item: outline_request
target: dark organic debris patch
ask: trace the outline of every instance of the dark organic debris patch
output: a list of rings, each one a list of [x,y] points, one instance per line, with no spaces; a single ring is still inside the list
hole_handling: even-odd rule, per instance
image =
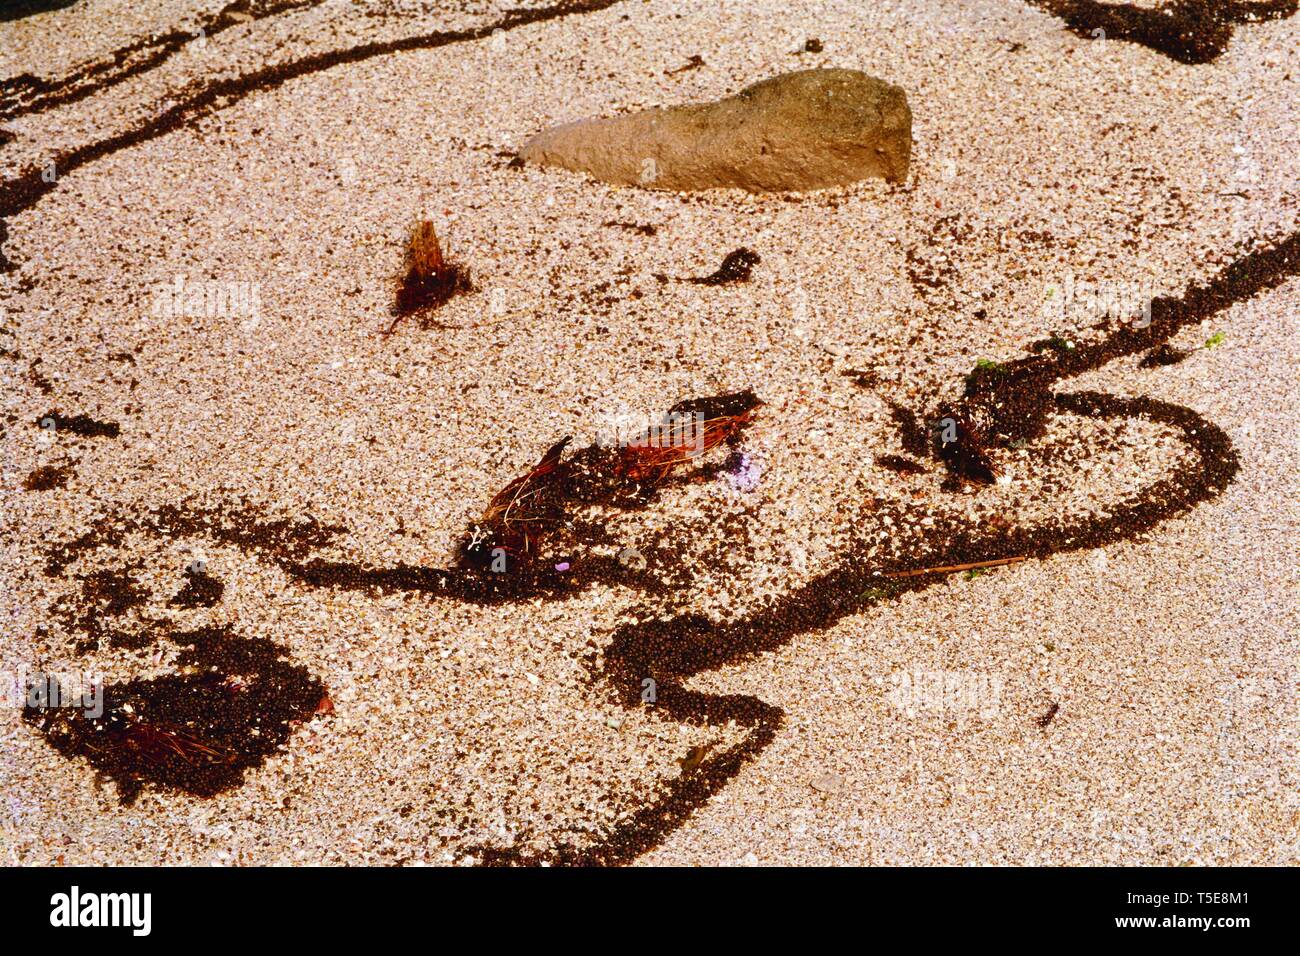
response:
[[[94,419],[84,414],[72,416],[64,416],[56,410],[39,417],[34,423],[39,427],[86,437],[98,437],[117,438],[120,433],[120,425],[116,422],[105,422]]]
[[[1045,730],[1052,722],[1059,711],[1059,703],[1053,702],[1045,713],[1038,718],[1038,725]]]
[[[186,581],[180,591],[168,601],[169,606],[186,609],[211,607],[219,603],[224,592],[224,583],[201,569],[190,567],[185,570]]]
[[[687,279],[692,283],[707,285],[721,285],[749,281],[753,267],[761,261],[758,254],[747,248],[742,247],[733,251],[726,256],[717,270],[709,276]]]
[[[402,318],[417,312],[438,308],[457,294],[474,291],[468,270],[462,265],[449,261],[444,257],[441,245],[432,222],[426,220],[417,223],[410,239],[407,256],[407,271],[399,289],[394,310],[396,317],[387,331],[392,333]]]
[[[876,462],[882,466],[899,474],[912,475],[925,473],[929,470],[924,464],[901,455],[891,454],[876,456]]]
[[[1180,62],[1192,65],[1212,62],[1224,53],[1233,35],[1235,24],[1289,18],[1297,12],[1298,0],[1175,0],[1151,7],[1097,0],[1030,0],[1063,20],[1070,31],[1086,39],[1111,39],[1138,43]]]
[[[565,525],[570,507],[578,503],[634,507],[646,503],[649,495],[675,471],[723,443],[734,442],[752,420],[761,403],[751,391],[683,401],[670,408],[662,425],[615,449],[595,443],[564,458],[570,438],[555,443],[529,472],[510,482],[494,497],[462,547],[462,565],[482,569],[530,562],[545,537]]]
[[[259,765],[288,739],[294,722],[311,719],[325,695],[322,684],[304,668],[281,660],[286,650],[269,640],[238,637],[224,627],[171,635],[182,648],[179,664],[194,671],[103,686],[103,714],[97,717],[77,708],[27,705],[22,713],[25,721],[37,728],[58,751],[69,757],[79,757],[116,782],[122,804],[131,804],[147,783],[201,796],[211,796],[242,783],[245,770]]]
[[[80,591],[75,598],[66,597],[53,604],[53,616],[67,633],[81,635],[75,641],[73,649],[78,654],[88,653],[105,644],[117,647],[140,646],[139,636],[123,629],[120,619],[148,603],[148,593],[133,574],[135,567],[99,569],[79,576]]]
[[[717,270],[707,276],[697,277],[685,277],[677,280],[701,285],[716,286],[750,281],[753,267],[761,262],[760,256],[748,248],[742,247],[727,254]],[[666,282],[671,278],[664,274],[656,273],[656,278],[661,282]]]
[[[1163,343],[1148,353],[1139,364],[1141,368],[1167,367],[1183,361],[1193,353],[1189,350],[1183,349],[1176,349],[1167,343]]]
[[[23,480],[23,489],[30,491],[42,491],[56,489],[65,485],[73,473],[71,466],[43,466],[35,469]]]

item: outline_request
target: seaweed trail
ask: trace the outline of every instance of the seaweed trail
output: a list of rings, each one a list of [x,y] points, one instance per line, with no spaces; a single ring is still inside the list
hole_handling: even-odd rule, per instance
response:
[[[741,744],[701,761],[695,773],[670,785],[593,847],[562,846],[544,857],[511,848],[479,848],[483,865],[628,863],[659,844],[729,782],[773,740],[784,715],[780,709],[749,695],[707,695],[683,686],[691,676],[750,659],[783,646],[797,635],[822,632],[842,619],[909,591],[921,591],[946,577],[946,572],[919,573],[928,568],[1025,557],[1045,558],[1135,538],[1223,493],[1240,466],[1228,435],[1191,409],[1146,398],[1124,399],[1096,392],[1050,395],[1049,383],[1109,364],[1114,359],[1164,344],[1176,331],[1274,287],[1300,271],[1300,232],[1292,235],[1243,256],[1207,282],[1190,286],[1182,297],[1156,300],[1150,327],[1113,326],[1104,337],[1047,365],[1036,355],[1002,370],[995,390],[968,380],[968,401],[980,403],[999,427],[1017,429],[1008,414],[1025,415],[1025,433],[1039,434],[1048,416],[1059,411],[1094,418],[1143,418],[1172,426],[1195,459],[1111,511],[1108,516],[992,536],[952,518],[940,521],[928,531],[916,552],[893,555],[869,567],[856,554],[868,551],[850,544],[833,568],[802,587],[732,621],[716,622],[693,612],[626,625],[615,631],[604,655],[604,665],[596,675],[625,706],[636,706],[645,679],[656,682],[656,710],[672,720],[705,726],[723,726],[730,720],[751,730]],[[898,524],[907,516],[898,509],[886,516]],[[948,466],[960,470],[963,464],[948,457]]]
[[[742,432],[759,404],[751,392],[679,402],[670,413],[671,427],[644,435],[620,450],[593,445],[562,461],[567,439],[554,446],[539,465],[495,495],[482,522],[467,535],[461,567],[448,569],[409,565],[375,569],[352,561],[330,561],[314,555],[331,546],[340,529],[309,518],[272,520],[244,502],[215,508],[171,504],[138,515],[120,514],[100,517],[86,534],[47,550],[45,571],[48,577],[68,577],[73,564],[105,548],[115,553],[129,534],[168,539],[204,537],[267,560],[304,585],[326,588],[419,593],[478,605],[543,596],[555,599],[576,594],[597,580],[647,590],[661,587],[649,570],[591,553],[548,567],[532,560],[542,548],[542,535],[516,512],[536,513],[537,504],[524,500],[541,489],[554,516],[553,535],[567,529],[570,546],[587,545],[583,525],[569,519],[568,511],[579,504],[644,508],[677,469]],[[177,661],[183,672],[107,686],[103,716],[85,716],[61,706],[30,706],[23,715],[61,754],[83,757],[117,782],[123,803],[133,802],[146,782],[206,797],[242,783],[244,769],[257,765],[287,739],[294,723],[312,716],[325,696],[322,684],[303,667],[282,661],[285,650],[267,639],[243,639],[222,628],[175,634],[168,622],[144,617],[135,631],[120,626],[121,619],[149,603],[150,595],[128,567],[104,568],[76,576],[80,589],[54,603],[53,618],[71,635],[80,634],[73,647],[80,655],[107,645],[139,649],[167,638],[188,648]],[[184,586],[165,603],[182,609],[209,608],[221,602],[225,586],[196,563],[186,569]],[[513,546],[511,567],[487,568],[474,559],[479,541]],[[676,423],[686,414],[702,419],[699,440],[687,449],[675,444],[685,434]]]
[[[48,182],[41,167],[32,167],[0,185],[0,248],[7,239],[6,219],[33,207],[42,197],[63,182],[67,174],[118,151],[155,139],[232,105],[253,93],[275,89],[291,80],[331,68],[393,53],[432,48],[484,39],[497,32],[576,15],[598,12],[614,5],[621,0],[561,0],[549,7],[517,8],[488,24],[460,30],[440,31],[321,52],[231,78],[219,79],[195,88],[189,96],[130,129],[55,155],[51,161],[60,174]],[[0,253],[0,271],[11,271],[15,265]]]
[[[234,0],[216,13],[200,18],[196,33],[177,29],[142,38],[120,47],[101,57],[81,64],[62,77],[44,78],[28,73],[19,74],[0,81],[0,121],[36,114],[79,101],[157,67],[192,42],[201,37],[210,38],[230,28],[288,12],[309,8],[320,4],[323,0]]]
[[[966,402],[980,403],[999,429],[1014,428],[1006,409],[1017,409],[1037,434],[1049,416],[1062,413],[1101,419],[1143,418],[1172,427],[1193,458],[1102,517],[996,534],[947,518],[868,566],[860,557],[867,549],[850,544],[831,568],[808,584],[732,620],[716,622],[692,612],[625,625],[612,633],[594,680],[626,707],[640,706],[645,679],[656,681],[655,714],[670,721],[713,727],[732,721],[750,731],[739,743],[721,752],[705,754],[591,846],[562,845],[540,856],[521,849],[481,846],[476,852],[483,865],[622,864],[653,848],[740,773],[774,738],[784,720],[781,708],[752,696],[704,694],[683,685],[693,675],[751,659],[909,591],[922,591],[947,574],[926,569],[1027,557],[1040,559],[1134,538],[1222,493],[1237,474],[1238,460],[1226,433],[1190,409],[1146,398],[1120,398],[1095,392],[1051,394],[1049,384],[1165,343],[1176,331],[1276,286],[1300,270],[1300,232],[1251,252],[1181,297],[1155,300],[1150,327],[1114,325],[1101,339],[1057,356],[1034,355],[1003,365],[993,387],[972,378]],[[521,561],[509,575],[475,568],[374,567],[317,557],[341,531],[310,518],[271,519],[244,505],[222,509],[168,506],[139,517],[104,517],[82,537],[50,549],[46,572],[57,577],[89,550],[116,547],[131,530],[170,537],[207,536],[273,562],[302,583],[321,587],[415,592],[473,603],[511,602],[534,597],[562,598],[599,579],[638,586],[634,573],[612,561],[588,557],[571,569],[534,560]],[[132,754],[154,757],[153,773],[131,758],[119,778],[185,786],[192,792],[235,784],[259,753],[242,750],[236,733],[165,716],[184,694],[196,694],[215,705],[213,688],[186,683],[174,675],[157,684],[131,683],[126,695],[159,689],[143,709],[153,730],[118,738],[120,754],[89,750],[91,725],[70,726],[60,716],[30,714],[64,753],[84,755],[109,770]],[[565,460],[565,442],[543,456],[546,474],[566,477],[554,486],[561,511],[586,501],[617,507],[641,507],[656,488],[628,481],[625,454],[595,445]],[[129,577],[88,575],[87,609],[137,604]],[[678,404],[711,418],[756,406],[757,399],[723,396]],[[316,685],[300,674],[295,707],[278,724],[302,718]],[[897,508],[873,514],[902,524],[910,512]],[[589,456],[599,464],[584,478],[577,464]],[[183,777],[182,763],[204,768],[198,778]],[[529,481],[508,483],[511,501]],[[231,762],[213,755],[243,754]],[[963,465],[944,459],[958,473]]]
[[[1013,362],[977,367],[967,378],[963,399],[940,407],[934,431],[940,456],[956,475],[984,482],[994,480],[997,470],[991,455],[996,448],[1040,437],[1048,419],[1050,387],[1058,381],[1101,367],[1116,359],[1141,352],[1160,353],[1177,332],[1281,283],[1300,268],[1300,232],[1258,249],[1237,260],[1205,283],[1192,285],[1179,297],[1160,296],[1151,301],[1150,324],[1111,323],[1107,334],[1095,341],[1079,343],[1074,349],[1039,351]],[[955,435],[943,435],[945,419],[954,425]]]
[[[901,555],[875,566],[864,566],[849,547],[833,569],[754,612],[720,624],[694,613],[630,624],[615,631],[604,653],[604,666],[596,675],[625,707],[638,707],[647,678],[654,682],[657,698],[651,710],[658,717],[695,726],[724,727],[731,722],[750,731],[737,745],[701,761],[695,772],[679,777],[593,846],[562,845],[545,854],[498,847],[474,848],[482,866],[627,864],[658,845],[720,791],[772,742],[784,721],[782,709],[751,695],[719,695],[692,690],[683,684],[691,676],[758,657],[783,646],[798,635],[823,632],[844,618],[911,591],[922,591],[947,576],[943,571],[890,579],[891,572],[917,568],[917,555]],[[1222,493],[1237,472],[1237,460],[1226,434],[1189,409],[1145,399],[1123,400],[1097,393],[1057,396],[1058,408],[1089,417],[1143,417],[1175,426],[1198,462],[1153,485],[1105,519],[1049,528],[1025,529],[992,539],[956,520],[939,523],[929,532],[923,562],[927,566],[1028,556],[1042,558],[1131,538]],[[900,524],[907,515],[901,510],[876,515]]]
[[[722,726],[731,720],[750,731],[739,743],[702,761],[694,769],[667,783],[660,795],[642,805],[591,846],[562,845],[543,855],[509,848],[482,846],[469,849],[482,866],[610,866],[627,864],[646,851],[658,845],[669,833],[686,823],[693,814],[775,740],[785,718],[782,710],[751,695],[722,695],[698,692],[673,684],[671,694],[655,705],[658,715],[668,720],[699,726]],[[529,833],[521,834],[520,843],[528,843]]]
[[[1197,65],[1213,62],[1225,52],[1238,24],[1288,18],[1296,13],[1300,0],[1176,0],[1156,8],[1142,7],[1127,3],[1111,3],[1100,0],[1028,0],[1033,4],[1062,19],[1070,32],[1086,39],[1116,39],[1140,44],[1184,64]]]

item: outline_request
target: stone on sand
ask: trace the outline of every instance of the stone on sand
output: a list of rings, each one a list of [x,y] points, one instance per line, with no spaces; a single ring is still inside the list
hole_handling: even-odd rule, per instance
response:
[[[906,178],[911,150],[911,113],[903,89],[858,71],[846,69],[816,69],[783,74],[751,85],[736,95],[713,102],[652,109],[616,117],[587,119],[550,128],[529,139],[518,155],[525,162],[585,172],[604,182],[665,190],[695,190],[733,186],[754,192],[811,190],[841,185],[876,176],[895,183]]]

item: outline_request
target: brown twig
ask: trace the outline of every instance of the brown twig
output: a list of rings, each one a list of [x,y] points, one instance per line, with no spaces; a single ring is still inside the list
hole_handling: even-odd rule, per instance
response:
[[[945,573],[1011,564],[1026,560],[1027,556],[1022,555],[1014,557],[984,561],[892,572],[887,572],[882,576],[892,578],[917,576],[929,574]]]

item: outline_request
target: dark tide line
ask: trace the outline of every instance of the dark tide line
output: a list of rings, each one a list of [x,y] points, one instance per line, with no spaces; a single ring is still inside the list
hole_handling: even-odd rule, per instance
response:
[[[184,47],[198,39],[199,34],[173,29],[163,34],[146,37],[120,47],[97,59],[86,62],[62,77],[49,79],[25,72],[0,81],[0,121],[32,115],[82,100],[159,66]],[[269,17],[318,5],[323,0],[289,0],[255,5],[249,0],[235,0],[220,11],[199,21],[197,28],[208,39],[232,27],[258,21]]]
[[[928,534],[924,564],[901,560],[894,566],[867,567],[848,550],[838,566],[801,588],[735,620],[718,624],[691,612],[666,621],[656,619],[618,628],[605,652],[603,669],[597,674],[626,706],[635,706],[645,677],[656,680],[658,700],[654,706],[676,720],[698,726],[721,726],[732,720],[752,731],[741,744],[703,762],[595,845],[581,848],[566,846],[542,857],[512,848],[477,848],[483,865],[582,865],[627,863],[658,846],[763,751],[781,725],[782,710],[750,696],[705,694],[682,687],[681,681],[700,673],[735,664],[784,646],[796,636],[824,631],[846,617],[909,591],[921,591],[946,578],[945,573],[897,579],[883,576],[892,571],[1022,556],[1040,559],[1132,539],[1222,493],[1237,474],[1239,462],[1228,435],[1193,410],[1147,398],[1125,399],[1091,391],[1045,398],[1062,411],[1094,418],[1145,418],[1172,426],[1196,458],[1104,518],[1047,528],[1017,530],[998,538],[979,537],[977,531],[948,520]],[[1180,299],[1162,298],[1152,305],[1153,325],[1145,329],[1122,326],[1101,342],[1064,355],[1050,376],[1051,381],[1105,365],[1118,357],[1156,346],[1182,328],[1274,287],[1300,270],[1300,232],[1246,255],[1203,284],[1192,285]],[[1040,372],[1022,386],[1041,393]]]
[[[494,33],[579,14],[599,12],[622,0],[565,0],[552,6],[535,9],[517,9],[490,24],[458,31],[441,31],[314,54],[292,62],[280,64],[234,78],[215,81],[187,99],[134,128],[55,156],[52,160],[57,176],[51,183],[42,178],[43,167],[32,167],[0,187],[0,220],[4,220],[33,207],[45,194],[56,188],[66,174],[113,153],[155,139],[201,117],[230,106],[253,93],[276,88],[291,80],[334,67],[393,53],[434,48],[486,38]],[[11,271],[15,265],[0,253],[0,271]],[[7,239],[7,226],[0,222],[0,247]]]

